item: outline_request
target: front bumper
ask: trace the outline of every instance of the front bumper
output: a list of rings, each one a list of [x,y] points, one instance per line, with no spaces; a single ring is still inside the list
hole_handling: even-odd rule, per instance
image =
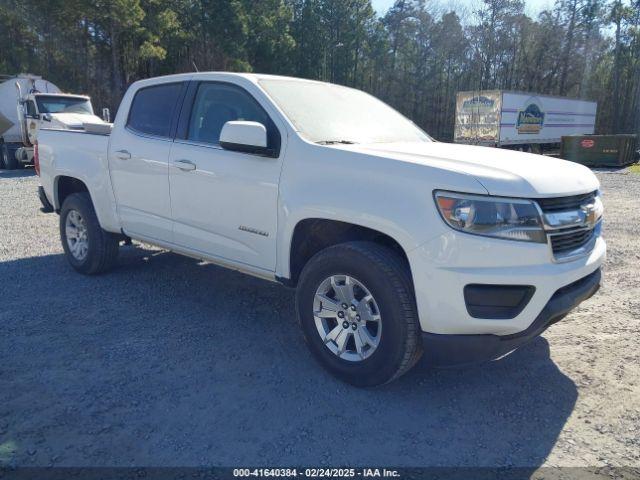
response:
[[[466,364],[497,359],[509,353],[544,332],[550,325],[559,321],[576,306],[596,293],[599,288],[601,280],[601,270],[599,268],[592,273],[568,285],[557,290],[529,327],[523,331],[514,334],[501,336],[489,334],[467,335],[455,335],[423,333],[425,356],[430,363],[435,366],[448,366]]]
[[[459,335],[485,334],[502,336],[520,333],[528,329],[558,290],[587,276],[600,268],[606,257],[606,244],[602,237],[598,236],[591,251],[585,255],[568,262],[555,263],[551,245],[484,238],[450,230],[407,253],[412,273],[421,331],[436,334]],[[515,316],[489,310],[483,316],[469,310],[465,297],[465,287],[470,285],[507,286],[531,286],[534,293],[527,301],[513,312]]]

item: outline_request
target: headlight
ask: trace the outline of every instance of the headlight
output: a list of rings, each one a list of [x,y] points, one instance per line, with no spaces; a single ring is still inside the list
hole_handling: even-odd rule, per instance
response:
[[[543,243],[547,241],[538,210],[533,201],[477,195],[458,194],[450,192],[438,191],[435,195],[436,204],[445,222],[453,228],[466,233],[513,240]]]

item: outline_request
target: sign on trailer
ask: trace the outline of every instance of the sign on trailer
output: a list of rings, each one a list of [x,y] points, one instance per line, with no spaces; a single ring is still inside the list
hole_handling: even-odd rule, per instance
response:
[[[455,142],[498,146],[560,143],[562,136],[594,134],[597,106],[595,102],[535,94],[494,90],[490,91],[459,92],[457,96],[456,109]]]

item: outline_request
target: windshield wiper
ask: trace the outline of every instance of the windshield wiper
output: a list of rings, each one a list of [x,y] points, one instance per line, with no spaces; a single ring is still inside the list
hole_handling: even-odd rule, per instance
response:
[[[325,140],[314,142],[321,145],[347,144],[355,144],[359,142],[357,142],[349,140],[345,140],[339,139],[341,140]]]

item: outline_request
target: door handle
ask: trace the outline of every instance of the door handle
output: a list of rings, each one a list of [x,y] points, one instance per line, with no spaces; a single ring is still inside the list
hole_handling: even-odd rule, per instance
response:
[[[127,160],[131,158],[131,154],[129,151],[125,150],[119,150],[115,152],[117,158],[121,160]]]
[[[173,164],[173,165],[181,170],[186,171],[191,171],[196,170],[196,164],[189,160],[181,159],[183,160],[176,160]]]

